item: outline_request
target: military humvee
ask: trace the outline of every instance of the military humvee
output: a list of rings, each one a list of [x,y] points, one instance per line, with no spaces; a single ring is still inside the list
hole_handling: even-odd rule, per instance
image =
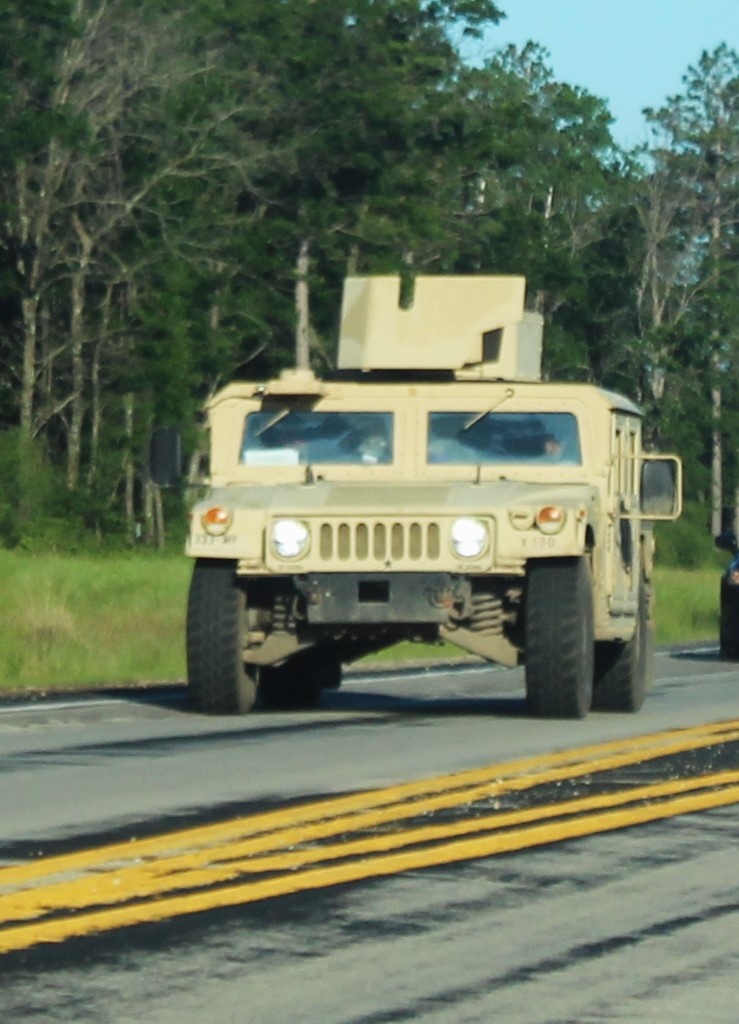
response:
[[[339,687],[343,665],[400,640],[447,641],[505,667],[524,664],[527,706],[534,715],[580,719],[592,708],[637,711],[648,688],[652,657],[653,520],[676,518],[680,514],[681,467],[678,458],[643,453],[641,410],[628,399],[588,384],[542,382],[540,378],[541,318],[524,310],[525,279],[518,277],[418,277],[410,301],[402,301],[398,277],[347,278],[344,289],[337,374],[322,380],[307,371],[288,371],[267,383],[231,383],[209,401],[210,461],[207,496],[193,507],[187,553],[195,559],[186,621],[189,693],[195,708],[213,713],[247,712],[254,706],[312,706],[323,688]]]

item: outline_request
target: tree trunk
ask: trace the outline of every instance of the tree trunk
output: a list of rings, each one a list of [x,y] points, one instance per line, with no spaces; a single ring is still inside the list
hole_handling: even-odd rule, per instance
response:
[[[38,342],[38,298],[35,294],[23,298],[21,303],[23,323],[23,349],[22,372],[20,404],[20,425],[22,434],[29,438],[33,435],[34,402],[36,374],[36,358]]]
[[[79,481],[81,460],[82,432],[85,411],[84,386],[83,333],[82,319],[84,301],[82,297],[84,289],[85,273],[81,269],[72,274],[70,335],[71,341],[72,375],[72,390],[71,417],[68,435],[67,460],[67,486],[69,490],[75,490]]]
[[[296,268],[295,306],[296,312],[295,363],[296,369],[310,369],[310,323],[309,300],[309,284],[308,279],[310,263],[310,246],[308,241],[304,239],[301,243]]]
[[[75,490],[79,481],[81,463],[82,433],[85,414],[85,398],[84,393],[85,377],[84,354],[85,332],[85,292],[92,248],[92,240],[84,228],[76,213],[73,217],[73,223],[80,245],[78,265],[71,277],[71,305],[70,332],[72,367],[72,395],[71,418],[68,440],[67,467],[67,485],[70,490]]]
[[[100,392],[100,344],[96,343],[93,349],[90,372],[90,441],[89,460],[87,472],[87,484],[91,485],[97,476],[100,435],[101,411],[102,406]]]
[[[51,259],[52,244],[49,235],[50,209],[64,162],[57,146],[53,141],[49,146],[45,167],[37,178],[25,162],[18,162],[15,171],[15,214],[17,235],[20,243],[20,253],[15,263],[22,294],[21,305],[23,328],[20,410],[20,425],[22,433],[30,438],[35,432],[36,390],[38,370],[39,321],[44,274]]]
[[[134,501],[135,483],[135,476],[134,465],[132,456],[134,415],[134,395],[129,393],[124,396],[124,422],[126,441],[126,448],[124,456],[124,501],[126,528],[126,532],[129,543],[133,546],[137,539]]]
[[[722,525],[723,493],[722,482],[722,446],[721,423],[721,408],[722,394],[720,386],[714,386],[711,391],[713,424],[712,439],[711,494],[712,503],[711,530],[714,537],[721,533]]]
[[[153,492],[155,487],[147,477],[144,484],[144,539],[147,546],[152,546],[155,538],[155,520]]]
[[[722,393],[720,384],[716,383],[711,390],[713,428],[712,435],[712,464],[711,481],[712,503],[712,533],[715,538],[723,530],[722,442],[721,421]],[[712,202],[713,207],[711,219],[711,244],[710,253],[715,279],[719,280],[720,270],[722,224],[719,210],[720,198],[718,180],[714,181],[715,190]],[[720,379],[721,367],[721,339],[719,331],[713,330],[713,350],[712,367],[715,379]],[[718,142],[715,147],[717,159],[717,166],[720,166],[721,146]]]
[[[87,482],[90,486],[97,476],[100,444],[100,433],[102,417],[102,402],[100,378],[101,374],[101,352],[104,341],[107,337],[110,323],[111,287],[108,285],[101,307],[99,338],[94,345],[91,364],[90,427],[90,453],[87,477]]]
[[[165,545],[165,528],[164,511],[162,497],[162,489],[158,486],[154,484],[153,492],[154,530],[156,547],[161,550]]]

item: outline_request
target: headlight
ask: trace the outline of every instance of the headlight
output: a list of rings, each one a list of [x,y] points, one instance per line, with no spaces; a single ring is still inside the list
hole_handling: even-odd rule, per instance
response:
[[[480,556],[486,548],[489,539],[487,526],[480,520],[469,518],[459,518],[453,524],[451,530],[451,539],[454,550],[459,557],[466,558],[475,558]]]
[[[276,521],[272,527],[272,544],[275,551],[281,558],[296,558],[306,553],[309,542],[309,530],[305,524],[295,520],[285,519]]]

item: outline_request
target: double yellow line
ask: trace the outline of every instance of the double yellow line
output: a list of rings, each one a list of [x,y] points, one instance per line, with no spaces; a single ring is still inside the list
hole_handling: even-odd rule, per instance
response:
[[[739,720],[586,747],[320,801],[139,840],[113,844],[0,869],[0,953],[137,924],[254,902],[276,896],[519,850],[739,802],[739,771],[728,771],[634,787],[510,811],[494,809],[497,797],[739,740]],[[454,820],[435,821],[429,816],[454,809]]]

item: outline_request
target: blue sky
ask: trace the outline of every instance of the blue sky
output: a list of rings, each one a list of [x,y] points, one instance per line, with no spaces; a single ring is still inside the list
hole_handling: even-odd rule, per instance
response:
[[[541,44],[550,54],[548,63],[557,80],[580,86],[605,100],[616,121],[613,130],[617,141],[629,147],[646,140],[647,134],[641,111],[644,107],[660,107],[668,96],[682,92],[682,79],[689,66],[696,64],[703,50],[713,51],[722,41],[739,53],[739,3],[735,0],[496,0],[507,16],[485,39],[484,44],[473,44],[483,56],[512,42],[521,48],[529,39]]]

